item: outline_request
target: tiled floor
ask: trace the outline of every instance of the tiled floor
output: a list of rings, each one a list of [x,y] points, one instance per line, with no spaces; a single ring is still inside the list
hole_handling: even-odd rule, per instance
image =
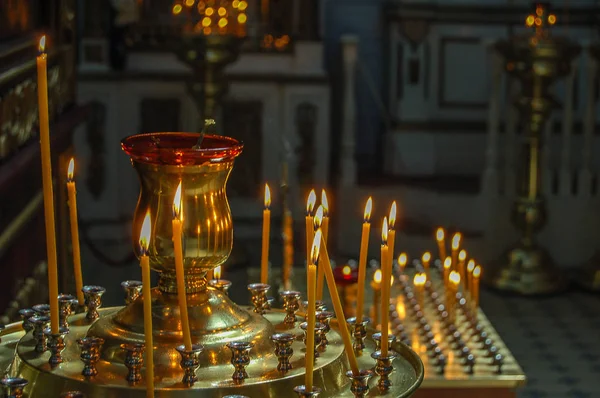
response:
[[[523,369],[528,379],[527,386],[519,391],[519,398],[600,398],[600,297],[575,291],[554,297],[537,299],[514,297],[504,297],[494,292],[482,292],[482,308]]]

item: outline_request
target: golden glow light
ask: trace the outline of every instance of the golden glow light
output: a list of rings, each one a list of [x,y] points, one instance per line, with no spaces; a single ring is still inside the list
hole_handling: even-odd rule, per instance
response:
[[[425,285],[427,278],[426,274],[424,273],[418,273],[414,275],[413,282],[414,286],[421,286]]]
[[[181,200],[181,198],[182,182],[180,181],[175,194],[173,204],[173,214],[174,218],[182,219],[181,210],[182,205]]]
[[[445,237],[445,233],[443,228],[439,227],[436,232],[436,240],[439,241],[443,241]]]
[[[467,271],[470,273],[474,271],[475,265],[475,261],[473,259],[469,260],[469,261],[467,265]]]
[[[329,210],[329,208],[328,201],[326,192],[323,188],[321,195],[321,204],[323,207],[324,212],[324,216],[328,216]]]
[[[398,263],[401,268],[405,268],[405,267],[407,263],[407,254],[403,252],[402,254],[401,252],[398,258]]]
[[[182,10],[182,6],[179,4],[177,4],[173,6],[172,12],[174,15],[178,15],[180,14]]]
[[[218,15],[222,17],[226,15],[227,13],[226,9],[224,7],[220,7],[218,10]]]
[[[388,224],[387,217],[384,217],[382,225],[382,245],[387,245],[388,235]]]
[[[232,3],[232,7],[237,9],[239,6],[240,1],[238,0],[234,0]]]
[[[150,210],[147,210],[145,217],[142,224],[140,235],[140,241],[139,241],[142,254],[147,254],[151,235],[151,227]]]
[[[554,25],[556,23],[557,19],[555,15],[553,14],[552,14],[548,16],[548,22],[550,25]]]
[[[377,269],[374,274],[373,279],[374,282],[378,284],[380,284],[382,279],[382,273],[380,269]]]
[[[217,280],[221,279],[221,266],[217,266],[214,270],[213,273],[214,279],[218,279]]]
[[[452,240],[452,250],[458,250],[461,240],[461,234],[458,232],[454,234]]]
[[[322,238],[322,233],[320,227],[316,232],[313,241],[311,249],[311,263],[313,264],[317,264],[320,252],[320,246]]]
[[[458,285],[460,282],[460,275],[458,272],[454,271],[452,271],[449,276],[449,281],[456,285]]]
[[[314,190],[315,189],[312,189],[309,194],[307,201],[306,211],[308,216],[309,215],[313,213],[314,207],[316,203],[316,194]]]
[[[237,18],[238,23],[242,24],[246,23],[247,19],[247,18],[246,14],[242,14],[244,13],[240,14],[239,14]]]
[[[389,218],[389,229],[394,229],[395,225],[397,209],[397,206],[396,201],[393,201],[393,202],[390,209]]]
[[[248,4],[246,1],[243,0],[239,2],[238,8],[240,11],[244,11],[247,8]]]
[[[212,7],[208,7],[207,9],[206,7],[205,14],[207,16],[212,16],[214,13],[214,9]]]
[[[228,22],[226,18],[220,18],[218,22],[219,27],[224,28],[226,25],[227,27]]]
[[[540,26],[541,26],[542,22],[541,18],[537,17],[539,18],[535,18],[535,25]]]
[[[446,258],[443,265],[445,269],[450,269],[452,265],[452,261],[451,257],[446,257]]]
[[[475,278],[479,278],[481,274],[481,268],[479,265],[475,267],[473,271],[473,277]]]
[[[208,27],[210,26],[212,22],[211,18],[207,17],[204,17],[202,20],[202,24],[204,27]]]
[[[352,271],[351,267],[349,265],[345,265],[342,270],[343,275],[346,276],[350,276]]]
[[[185,3],[186,6],[188,7],[192,7],[194,4],[195,0],[186,0]]]
[[[364,211],[364,217],[363,215],[364,222],[369,222],[371,217],[372,209],[372,199],[373,198],[369,197],[366,203]]]
[[[458,257],[459,261],[464,261],[466,260],[467,254],[466,249],[465,251],[464,249],[460,251]]]
[[[72,181],[73,181],[74,171],[74,158],[71,158],[69,162],[68,169],[67,178],[69,182]]]
[[[319,229],[321,227],[324,214],[323,206],[321,205],[320,204],[315,213],[313,222],[315,230]]]
[[[39,52],[44,52],[45,50],[46,40],[46,36],[44,35],[40,38],[39,43]]]
[[[429,262],[431,260],[431,256],[430,252],[425,252],[422,256],[422,261],[425,262]]]
[[[534,24],[535,18],[533,15],[529,15],[526,19],[526,26],[530,27]]]
[[[265,184],[264,203],[265,208],[269,208],[271,204],[271,196],[270,189],[268,185],[269,184]]]

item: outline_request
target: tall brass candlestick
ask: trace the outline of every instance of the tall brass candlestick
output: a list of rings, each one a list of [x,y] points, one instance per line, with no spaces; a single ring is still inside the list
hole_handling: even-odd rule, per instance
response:
[[[74,174],[74,159],[71,157],[68,168],[67,180],[68,202],[70,217],[70,226],[72,243],[73,259],[75,285],[78,302],[80,306],[84,306],[84,296],[82,290],[83,286],[81,264],[80,247],[78,225],[78,217],[76,195],[76,186],[73,178]]]
[[[358,281],[357,304],[356,324],[361,324],[363,319],[364,303],[364,296],[366,273],[366,263],[368,252],[368,248],[370,228],[370,219],[372,208],[372,199],[370,196],[365,206],[362,229],[358,271]]]

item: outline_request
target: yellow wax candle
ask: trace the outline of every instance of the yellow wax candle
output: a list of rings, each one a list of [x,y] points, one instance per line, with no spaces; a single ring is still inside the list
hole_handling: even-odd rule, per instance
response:
[[[466,280],[466,272],[465,265],[467,254],[466,250],[462,249],[459,253],[458,256],[458,260],[457,271],[460,275],[463,286],[467,283]]]
[[[40,148],[42,167],[43,190],[44,202],[47,258],[48,266],[48,284],[51,326],[52,333],[58,333],[59,329],[58,284],[55,226],[54,203],[52,179],[52,171],[50,143],[48,103],[47,70],[47,56],[45,52],[45,45],[46,37],[44,36],[40,39],[39,46],[40,55],[37,58],[37,75],[38,95],[39,117],[40,139]]]
[[[306,259],[308,265],[310,260],[313,237],[314,233],[313,220],[313,212],[316,201],[316,195],[314,190],[315,189],[311,190],[307,200],[306,211],[305,223],[306,227]]]
[[[467,277],[466,286],[467,289],[470,293],[472,286],[472,281],[473,273],[475,266],[476,265],[474,260],[470,259],[467,265],[466,273]]]
[[[176,191],[173,204],[173,209],[174,217],[172,221],[174,249],[176,276],[178,301],[180,310],[181,325],[184,343],[186,350],[192,350],[192,344],[189,323],[187,304],[187,300],[185,288],[185,280],[183,260],[182,235],[182,184],[180,182]]]
[[[455,267],[457,266],[458,258],[458,252],[460,247],[461,239],[461,234],[458,232],[453,235],[452,240],[451,246],[452,266]]]
[[[73,178],[74,172],[74,159],[71,157],[68,168],[67,183],[68,199],[68,203],[70,215],[70,225],[72,242],[73,260],[75,284],[77,298],[80,306],[84,306],[84,296],[82,290],[83,286],[81,264],[78,225],[77,207],[76,196],[76,186]]]
[[[403,274],[407,264],[408,258],[407,254],[403,252],[402,254],[401,252],[398,258],[398,263],[400,268],[400,272]]]
[[[151,235],[151,226],[150,211],[148,210],[143,222],[140,235],[140,263],[142,274],[142,278],[144,325],[145,347],[146,358],[145,360],[146,382],[146,396],[150,398],[154,397],[154,371],[152,319],[152,304],[151,287],[150,270],[148,252],[149,243]]]
[[[357,303],[356,323],[359,324],[363,321],[364,299],[366,272],[366,263],[367,259],[370,229],[370,219],[372,208],[372,198],[369,197],[365,206],[363,220],[360,249],[358,271],[358,280]],[[373,321],[377,323],[377,320]]]
[[[472,302],[472,307],[476,316],[478,311],[479,305],[479,284],[481,273],[481,268],[478,264],[474,269],[472,275],[473,279],[472,280],[472,288],[471,292]]]
[[[388,221],[388,255],[389,253],[388,259],[390,270],[390,279],[391,275],[392,264],[394,256],[395,250],[395,238],[396,236],[395,225],[397,210],[397,206],[396,201],[393,201],[390,209]]]
[[[458,287],[460,283],[460,276],[458,272],[452,271],[449,277],[449,293],[447,297],[447,309],[451,324],[456,321],[456,295],[458,291]]]
[[[328,239],[328,234],[329,220],[328,213],[329,209],[327,196],[325,191],[323,188],[321,198],[321,204],[320,206],[323,210],[321,228],[325,245],[327,245]],[[316,289],[317,295],[317,300],[323,300],[324,276],[323,267],[319,266],[318,268],[317,285]]]
[[[383,356],[387,356],[389,345],[388,341],[389,331],[389,310],[390,288],[390,280],[391,270],[390,263],[387,258],[390,257],[388,246],[388,226],[387,217],[384,217],[383,221],[382,230],[381,259],[382,278],[381,301],[381,351]]]
[[[268,184],[265,184],[264,206],[263,215],[262,243],[261,270],[261,283],[266,284],[268,283],[268,274],[269,252],[270,228],[270,208],[271,199],[270,190]]]
[[[450,257],[446,257],[443,264],[443,280],[444,286],[446,293],[448,290],[448,280],[452,266],[452,261]]]
[[[418,303],[422,311],[424,310],[424,287],[427,280],[427,274],[425,273],[418,273],[414,275],[413,283]]]
[[[436,232],[436,239],[438,247],[438,253],[440,260],[442,260],[446,258],[446,249],[445,236],[445,232],[443,228],[439,227]]]
[[[372,321],[375,328],[379,323],[379,316],[381,293],[381,285],[382,275],[381,270],[377,269],[375,272],[373,277],[373,281],[371,282],[371,286],[373,290],[373,317]]]
[[[429,274],[430,267],[431,253],[427,251],[423,254],[421,259],[424,270],[424,271],[428,276]]]
[[[325,269],[325,277],[338,323],[339,327],[339,332],[341,335],[349,362],[350,367],[354,375],[358,375],[359,373],[358,363],[353,349],[351,336],[347,324],[338,292],[328,254],[327,248],[323,244],[322,232],[319,229],[315,234],[314,241],[321,241],[320,255],[323,259],[323,266]]]
[[[306,370],[305,379],[305,385],[309,391],[312,391],[314,366],[315,342],[315,333],[314,333],[316,322],[316,278],[317,268],[315,264],[318,258],[320,241],[312,244],[311,262],[308,267],[307,278],[307,288],[308,308],[306,309],[307,313],[307,325],[305,363]]]

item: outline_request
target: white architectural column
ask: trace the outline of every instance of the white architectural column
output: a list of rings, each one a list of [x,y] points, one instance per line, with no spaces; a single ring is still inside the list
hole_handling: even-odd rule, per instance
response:
[[[571,150],[571,139],[573,124],[573,110],[574,88],[575,78],[577,74],[577,69],[579,64],[576,60],[572,62],[570,74],[567,77],[565,83],[565,93],[564,108],[562,132],[560,165],[559,178],[559,192],[561,196],[571,196],[572,181]],[[546,143],[547,148],[549,143]]]
[[[513,78],[509,78],[507,86],[506,123],[506,131],[505,135],[506,139],[505,144],[505,162],[504,166],[505,184],[504,194],[509,197],[513,196],[516,191],[516,153],[517,149],[516,140],[516,133],[518,121],[518,112],[513,103],[519,90],[519,82]]]
[[[484,192],[495,196],[499,193],[498,176],[498,140],[500,117],[501,84],[502,80],[503,62],[502,58],[491,48],[492,66],[492,78],[491,93],[489,103],[488,126],[488,136],[486,150],[486,166],[483,178],[483,186]]]
[[[353,35],[346,35],[341,38],[344,69],[344,86],[343,119],[341,145],[341,182],[342,186],[352,186],[356,184],[357,172],[355,153],[356,139],[356,105],[355,90],[357,59],[358,45],[358,38]]]
[[[596,78],[598,71],[598,66],[597,62],[592,56],[588,56],[588,69],[587,78],[590,83],[587,87],[587,97],[584,124],[582,158],[582,167],[579,173],[579,182],[578,186],[579,190],[578,195],[588,197],[591,195],[592,181],[591,163],[592,159],[592,146],[594,143],[596,116],[595,112],[596,108],[595,96],[596,88]]]

